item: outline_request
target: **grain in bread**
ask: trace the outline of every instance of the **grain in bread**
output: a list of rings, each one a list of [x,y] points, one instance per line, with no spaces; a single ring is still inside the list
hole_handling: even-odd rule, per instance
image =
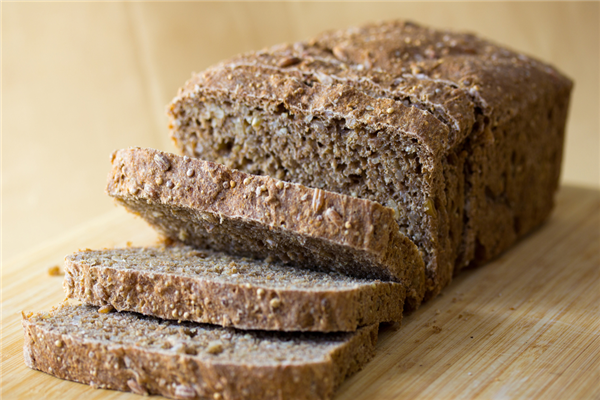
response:
[[[149,149],[132,148],[117,151],[113,154],[107,189],[108,194],[129,210],[141,216],[165,236],[199,248],[210,248],[231,254],[284,261],[289,264],[329,272],[337,272],[361,278],[387,280],[401,283],[406,289],[406,305],[412,309],[418,306],[424,294],[424,265],[420,254],[415,245],[399,231],[391,209],[374,202],[285,182],[267,176],[254,176],[213,163]]]
[[[165,319],[183,320],[229,326],[241,329],[321,332],[354,331],[361,326],[382,322],[401,321],[405,288],[399,283],[353,278],[336,273],[326,273],[269,262],[233,256],[206,250],[200,251],[188,246],[156,246],[152,247],[97,250],[83,250],[66,257],[64,287],[67,297],[95,306],[110,306],[119,311],[131,311]]]
[[[399,228],[422,249],[427,269],[427,296],[433,296],[448,284],[454,272],[465,266],[479,264],[493,258],[548,217],[558,183],[566,117],[572,83],[552,67],[469,34],[430,29],[413,23],[393,21],[325,33],[311,40],[240,55],[193,76],[179,92],[169,108],[171,136],[183,154],[214,161],[254,174],[268,175],[314,187],[378,201],[395,209]]]
[[[27,366],[53,375],[60,378],[84,383],[96,387],[132,392],[142,395],[157,394],[176,399],[329,399],[345,377],[357,371],[372,357],[377,338],[378,325],[366,326],[352,333],[278,333],[255,331],[249,332],[200,324],[165,321],[129,313],[103,313],[94,307],[63,304],[49,312],[23,314],[24,342],[24,358]]]

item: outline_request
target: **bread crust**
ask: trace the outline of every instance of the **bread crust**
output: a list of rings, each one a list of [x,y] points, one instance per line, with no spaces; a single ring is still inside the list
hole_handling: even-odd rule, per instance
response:
[[[113,324],[109,319],[116,314],[100,315],[95,308],[89,307],[87,311],[78,310],[72,306],[61,305],[58,310],[47,313],[24,315],[22,322],[25,336],[24,347],[25,362],[28,367],[48,373],[60,378],[88,384],[93,387],[119,390],[143,395],[158,394],[175,399],[217,398],[222,399],[279,399],[283,398],[306,399],[330,399],[335,389],[345,377],[359,370],[372,356],[377,339],[377,324],[362,328],[354,333],[314,336],[285,336],[294,343],[302,343],[305,339],[315,343],[331,341],[314,360],[298,361],[278,360],[259,356],[253,360],[243,359],[227,360],[227,356],[212,355],[209,351],[196,354],[188,354],[171,349],[164,350],[140,345],[127,338],[116,340],[107,339],[87,327],[70,331],[55,320],[56,314],[72,313],[81,320],[95,317],[107,325]],[[202,335],[202,325],[186,325],[179,329],[190,329],[198,335]],[[231,342],[242,340],[244,334],[230,330]],[[276,335],[259,334],[273,341],[278,340]],[[161,324],[156,322],[153,329],[160,330]],[[292,344],[289,350],[293,355],[294,349]],[[140,319],[132,315],[128,319]],[[136,329],[135,323],[128,329]]]
[[[84,250],[66,257],[64,287],[67,297],[95,306],[111,306],[120,311],[131,311],[160,318],[208,323],[234,327],[239,329],[325,332],[354,331],[360,326],[383,322],[401,322],[405,292],[403,285],[394,282],[370,281],[306,271],[291,274],[295,267],[287,267],[208,252],[200,252],[188,247],[163,246],[152,248],[131,248],[94,251]],[[217,273],[202,272],[203,266],[211,263],[217,266]]]
[[[112,168],[108,179],[107,192],[129,210],[139,215],[165,236],[201,248],[211,248],[231,254],[279,260],[292,264],[324,271],[334,271],[362,278],[389,280],[401,283],[407,289],[407,304],[412,308],[417,308],[424,294],[424,264],[416,247],[410,240],[400,233],[392,210],[377,203],[282,181],[267,176],[254,176],[210,162],[178,156],[150,149],[133,148],[116,151],[112,157]]]

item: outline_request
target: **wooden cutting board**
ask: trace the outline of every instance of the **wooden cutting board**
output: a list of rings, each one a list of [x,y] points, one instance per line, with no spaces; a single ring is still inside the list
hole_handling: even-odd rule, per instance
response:
[[[475,270],[464,271],[441,295],[404,319],[402,328],[383,327],[380,333],[376,356],[363,370],[346,381],[337,392],[336,399],[343,400],[408,398],[413,399],[512,399],[519,398],[558,399],[600,399],[600,191],[563,186],[557,197],[557,208],[548,222],[494,262]],[[2,399],[136,399],[136,395],[105,390],[95,390],[85,385],[63,381],[25,367],[22,356],[21,310],[46,310],[63,299],[62,278],[48,275],[48,267],[62,264],[63,256],[80,248],[96,248],[125,245],[129,240],[135,245],[149,244],[156,240],[155,234],[141,221],[120,210],[116,210],[45,246],[2,265]]]

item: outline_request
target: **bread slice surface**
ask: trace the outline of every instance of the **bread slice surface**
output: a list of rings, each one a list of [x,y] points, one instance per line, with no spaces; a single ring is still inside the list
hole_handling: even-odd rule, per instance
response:
[[[394,211],[375,202],[281,181],[271,177],[251,175],[213,163],[149,149],[132,148],[118,151],[113,154],[111,171],[108,178],[107,193],[129,210],[141,216],[164,236],[200,248],[210,248],[230,254],[283,261],[289,264],[329,272],[337,272],[356,277],[399,282],[406,288],[407,304],[410,308],[417,308],[424,294],[424,266],[421,255],[414,244],[400,232],[394,220]]]
[[[354,278],[337,273],[327,273],[270,262],[233,256],[207,250],[200,251],[188,246],[157,246],[153,247],[79,251],[66,257],[64,287],[67,297],[95,306],[111,306],[120,311],[130,311],[160,318],[208,323],[244,329],[263,330],[332,332],[340,331],[354,331],[361,326],[382,322],[401,321],[405,289],[400,283]]]
[[[364,327],[352,333],[327,334],[251,332],[200,324],[170,322],[142,316],[132,313],[100,313],[96,307],[63,304],[49,312],[24,315],[24,358],[27,366],[62,378],[87,384],[96,387],[133,392],[142,395],[157,394],[176,399],[220,398],[225,399],[329,399],[344,378],[360,369],[372,356],[377,338],[378,325]]]

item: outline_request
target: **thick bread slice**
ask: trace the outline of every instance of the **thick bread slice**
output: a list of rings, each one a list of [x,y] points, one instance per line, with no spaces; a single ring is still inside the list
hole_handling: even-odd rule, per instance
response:
[[[64,288],[68,297],[96,306],[110,305],[120,311],[132,311],[161,318],[209,323],[245,329],[334,332],[339,331],[354,331],[360,326],[383,322],[401,320],[406,289],[399,283],[353,278],[337,273],[325,273],[283,265],[278,263],[231,256],[206,250],[199,251],[187,246],[159,246],[95,251],[85,250],[66,257]]]
[[[250,332],[198,324],[169,322],[128,313],[101,313],[94,307],[63,304],[50,312],[23,315],[25,363],[28,367],[52,374],[60,378],[84,383],[96,387],[134,392],[141,395],[156,394],[177,399],[329,399],[345,377],[357,371],[372,357],[377,338],[378,325],[364,327],[353,333],[317,334]]]
[[[231,254],[281,260],[291,264],[323,271],[332,271],[363,278],[389,280],[401,283],[406,287],[408,307],[417,308],[424,294],[424,265],[417,247],[400,232],[394,218],[394,211],[375,202],[285,182],[269,177],[251,175],[210,162],[170,154],[150,149],[131,148],[115,152],[112,157],[112,169],[109,175],[107,192],[129,210],[141,216],[160,232],[170,238],[201,248],[211,248]]]

